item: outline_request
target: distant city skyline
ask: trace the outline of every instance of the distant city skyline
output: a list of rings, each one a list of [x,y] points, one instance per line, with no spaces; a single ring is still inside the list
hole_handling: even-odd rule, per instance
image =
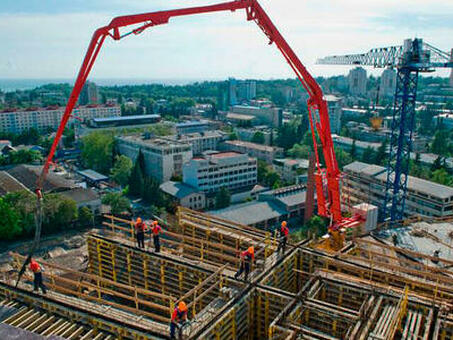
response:
[[[95,81],[102,78],[199,79],[217,80],[232,77],[243,79],[294,78],[292,71],[274,46],[268,46],[266,38],[254,23],[246,22],[244,11],[238,11],[171,19],[170,24],[151,28],[139,36],[131,36],[119,42],[108,39],[90,76]],[[419,0],[385,0],[361,1],[357,0],[339,1],[327,0],[323,2],[284,0],[262,0],[261,3],[289,43],[314,76],[346,75],[351,67],[315,65],[316,58],[328,55],[365,52],[374,47],[401,44],[405,38],[420,37],[435,46],[449,52],[452,47],[453,25],[450,14],[453,10],[453,2],[446,0],[423,1]],[[210,4],[221,2],[202,0],[185,1],[179,0],[131,1],[109,0],[77,1],[1,0],[0,5],[0,42],[3,48],[0,57],[0,78],[53,78],[75,79],[90,39],[95,29],[108,23],[114,16]],[[450,73],[443,71],[433,74],[447,77]],[[367,72],[378,75],[382,72],[367,68]]]

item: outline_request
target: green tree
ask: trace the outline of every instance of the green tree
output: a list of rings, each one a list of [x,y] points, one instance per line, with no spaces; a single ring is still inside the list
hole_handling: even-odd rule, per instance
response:
[[[131,174],[129,178],[129,194],[133,196],[135,196],[142,197],[144,192],[144,173],[142,167],[144,167],[144,161],[142,161],[143,153],[142,155],[141,149],[132,169]]]
[[[31,150],[27,150],[21,149],[23,150],[19,150],[16,152],[11,152],[8,156],[9,160],[8,164],[29,164],[37,161],[41,161],[42,159],[42,155],[37,151]]]
[[[361,160],[363,162],[371,164],[374,163],[375,159],[376,159],[375,155],[375,151],[371,147],[367,147],[364,151],[362,155]]]
[[[309,146],[300,144],[295,144],[292,148],[288,150],[288,155],[293,158],[295,158],[308,159],[311,151],[311,149]]]
[[[443,157],[442,156],[438,156],[435,160],[431,165],[431,171],[433,172],[437,170],[445,168],[444,167],[445,161]]]
[[[318,237],[319,237],[327,233],[327,222],[323,219],[320,217],[315,215],[309,219],[305,225],[305,229],[311,233],[312,235],[313,233]]]
[[[120,214],[126,211],[130,208],[130,201],[120,193],[108,193],[102,197],[102,203],[110,206],[112,215],[113,214]]]
[[[129,179],[133,165],[132,161],[129,157],[122,155],[115,157],[115,163],[110,173],[113,180],[120,185],[124,187],[128,184]]]
[[[351,147],[350,154],[353,160],[355,160],[357,156],[356,139],[353,139],[352,145]]]
[[[94,226],[94,215],[91,209],[85,206],[81,207],[80,208],[78,214],[79,217],[78,220],[81,226],[85,227],[90,226]]]
[[[265,138],[264,134],[260,131],[256,131],[251,140],[251,142],[259,144],[265,144]]]
[[[75,201],[71,199],[63,197],[64,196],[58,195],[59,202],[58,209],[54,217],[53,223],[63,228],[69,224],[77,219],[78,215],[77,205]]]
[[[432,152],[438,155],[443,155],[443,156],[447,155],[448,151],[448,133],[444,130],[439,130],[434,134],[434,139],[431,146],[431,152]]]
[[[375,154],[375,158],[374,163],[378,165],[384,165],[386,161],[387,157],[387,148],[388,144],[387,140],[384,140],[381,144],[376,153]]]
[[[340,148],[336,148],[335,151],[335,153],[338,165],[340,169],[343,169],[344,166],[351,163],[353,160],[350,154]]]
[[[453,186],[453,179],[444,168],[443,168],[435,170],[432,174],[432,181],[436,182],[437,183],[449,186]]]
[[[269,172],[267,163],[265,161],[259,160],[258,159],[257,174],[257,179],[259,183],[264,183],[266,177],[268,172]]]
[[[229,140],[238,140],[238,134],[237,136],[236,132],[231,132],[229,136]]]
[[[83,165],[88,168],[94,169],[94,170],[104,174],[108,174],[112,166],[112,158],[113,146],[114,140],[112,135],[100,132],[93,132],[82,138],[82,152],[81,156]]]
[[[265,178],[265,184],[270,187],[275,189],[279,187],[281,180],[280,176],[273,170],[268,172]],[[274,187],[275,185],[275,188]]]
[[[220,209],[225,208],[229,206],[231,202],[231,196],[229,191],[226,187],[222,187],[216,194],[215,199],[215,207],[216,209]]]
[[[21,235],[22,231],[20,224],[19,216],[13,207],[8,204],[3,198],[0,198],[0,240],[11,240]]]

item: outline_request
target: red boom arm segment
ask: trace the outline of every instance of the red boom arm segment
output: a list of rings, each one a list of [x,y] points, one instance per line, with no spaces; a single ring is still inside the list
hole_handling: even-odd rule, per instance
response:
[[[351,221],[342,218],[339,182],[340,178],[340,173],[336,159],[331,135],[327,104],[323,97],[322,90],[277,29],[263,9],[256,0],[239,0],[214,5],[125,16],[114,18],[109,25],[96,30],[93,36],[66,107],[64,114],[42,172],[38,179],[36,192],[41,198],[41,189],[61,136],[74,107],[106,37],[110,36],[115,40],[119,40],[131,34],[139,34],[149,27],[168,23],[169,18],[188,15],[224,11],[234,11],[240,9],[245,9],[247,14],[247,20],[255,21],[269,39],[271,44],[274,42],[296,74],[302,85],[309,94],[308,104],[310,123],[317,163],[317,171],[315,175],[318,205],[318,214],[331,218],[333,227],[343,226]],[[321,168],[318,152],[316,134],[321,142],[326,169]],[[121,35],[120,28],[138,24],[142,25],[125,34]]]

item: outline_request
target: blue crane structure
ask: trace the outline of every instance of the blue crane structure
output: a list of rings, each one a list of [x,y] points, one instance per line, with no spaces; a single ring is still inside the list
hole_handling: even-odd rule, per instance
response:
[[[397,221],[403,219],[404,214],[410,156],[415,120],[415,109],[417,94],[418,75],[422,72],[431,72],[438,68],[453,68],[453,50],[451,55],[425,42],[421,39],[406,39],[402,45],[379,48],[373,48],[367,53],[325,57],[317,60],[317,64],[342,65],[359,65],[372,66],[376,68],[397,68],[397,77],[393,110],[393,117],[391,127],[391,134],[387,167],[387,178],[382,220]]]

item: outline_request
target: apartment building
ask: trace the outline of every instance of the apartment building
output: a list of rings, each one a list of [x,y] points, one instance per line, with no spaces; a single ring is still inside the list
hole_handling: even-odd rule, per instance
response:
[[[193,155],[198,155],[205,151],[210,150],[217,150],[219,143],[227,139],[227,135],[218,129],[214,131],[207,131],[174,136],[177,141],[189,144],[192,146]]]
[[[183,165],[183,182],[192,187],[207,194],[214,194],[223,187],[228,188],[231,193],[245,191],[254,186],[257,182],[257,159],[251,158],[247,155],[236,152],[218,152],[212,151],[206,152],[201,157],[195,157]]]
[[[271,145],[273,136],[272,128],[270,128],[266,125],[263,125],[259,126],[255,126],[251,128],[237,128],[234,130],[237,134],[240,140],[247,141],[252,141],[252,140],[257,133],[261,133],[264,138],[264,144],[267,145]]]
[[[116,137],[117,144],[119,153],[125,155],[135,161],[140,151],[143,153],[145,161],[145,168],[146,174],[153,177],[161,183],[170,180],[172,176],[180,176],[183,172],[183,164],[189,161],[193,157],[192,149],[190,144],[164,138],[148,138],[140,136],[125,136],[123,137]]]
[[[309,160],[305,159],[292,159],[286,158],[284,159],[275,159],[272,164],[274,169],[280,176],[284,181],[293,183],[296,182],[298,177],[303,174],[307,174],[309,164]]]
[[[245,153],[252,157],[265,161],[269,164],[272,164],[273,160],[280,157],[283,157],[284,152],[283,148],[270,146],[254,143],[236,140],[226,141],[220,145],[220,149],[226,151],[233,151],[241,153]]]
[[[341,126],[342,108],[342,98],[332,95],[325,95],[324,98],[326,101],[328,105],[328,111],[330,123],[331,132],[336,134],[340,133]]]
[[[58,128],[65,109],[64,107],[50,107],[46,108],[33,108],[12,110],[0,112],[0,132],[17,133],[33,128],[39,131],[44,131],[48,129],[55,130]],[[87,106],[79,106],[73,110],[73,115],[85,121],[88,121],[95,118],[116,117],[121,116],[121,108],[117,105],[89,105]]]
[[[253,118],[253,122],[257,124],[266,125],[277,128],[283,124],[283,112],[281,108],[273,107],[262,107],[243,105],[236,105],[231,108],[230,113],[237,115],[242,115],[247,116]]]
[[[365,95],[366,93],[367,79],[367,74],[365,69],[361,67],[357,67],[351,70],[350,71],[348,77],[349,87],[349,91],[351,95]]]
[[[379,212],[382,214],[385,195],[385,185],[387,178],[387,173],[385,168],[381,166],[368,164],[356,161],[344,167],[343,190],[342,194],[344,202],[349,202],[353,205],[364,202],[373,204],[379,208]],[[439,217],[453,215],[453,188],[411,176],[408,176],[406,205],[405,210],[406,215],[420,214],[419,215]]]

